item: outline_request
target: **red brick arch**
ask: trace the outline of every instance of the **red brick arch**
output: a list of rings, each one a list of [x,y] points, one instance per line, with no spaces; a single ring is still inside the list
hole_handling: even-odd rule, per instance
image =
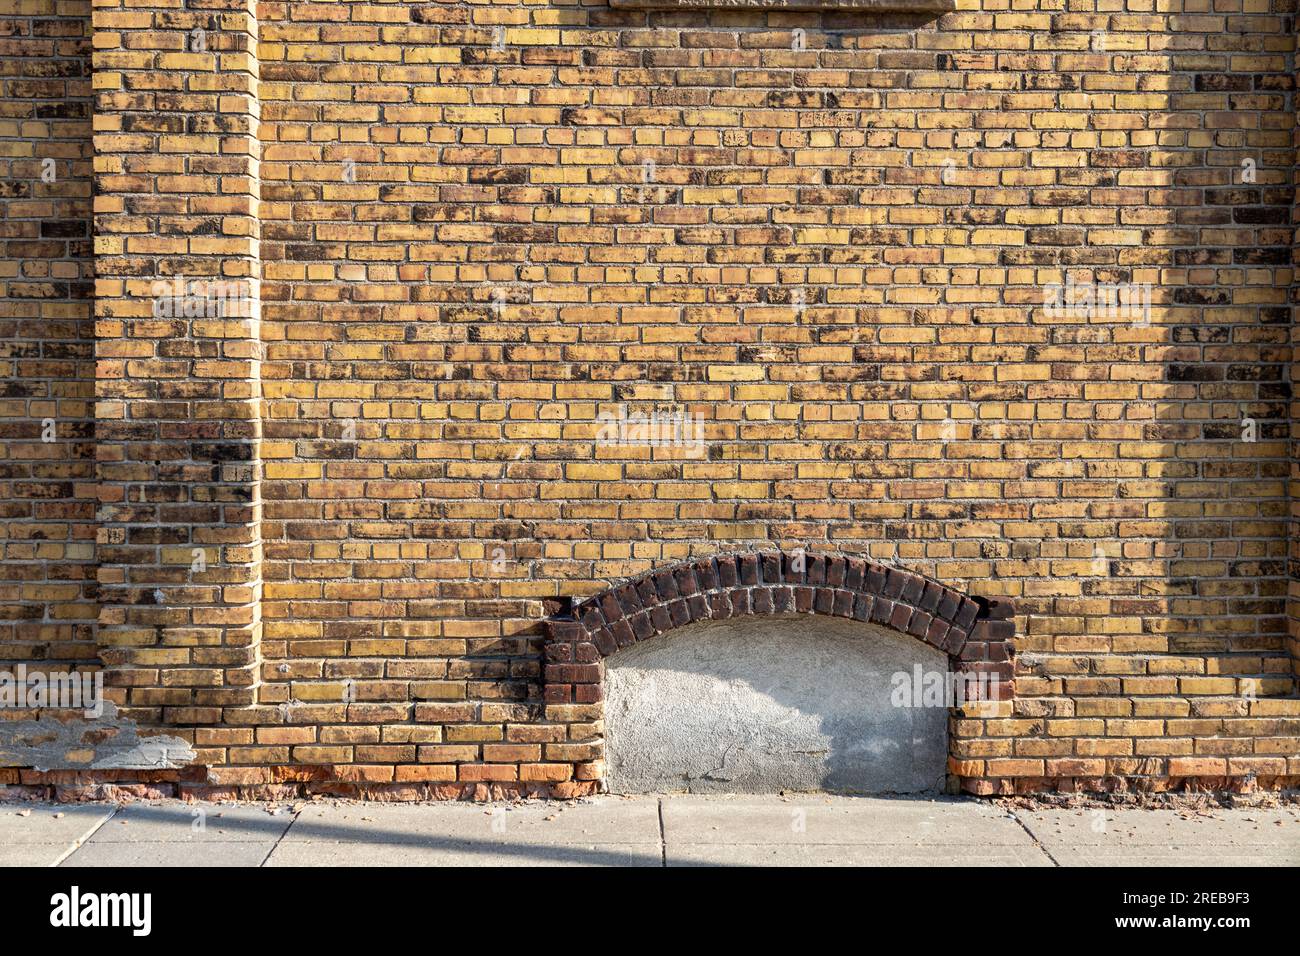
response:
[[[885,566],[861,557],[791,551],[765,551],[714,555],[664,567],[605,590],[576,604],[571,614],[548,620],[544,686],[547,705],[598,704],[603,701],[603,660],[620,649],[692,623],[771,614],[818,614],[874,623],[914,637],[947,653],[955,671],[989,674],[995,680],[992,697],[1010,700],[1012,688],[1013,605],[1007,600],[970,596],[905,569]]]

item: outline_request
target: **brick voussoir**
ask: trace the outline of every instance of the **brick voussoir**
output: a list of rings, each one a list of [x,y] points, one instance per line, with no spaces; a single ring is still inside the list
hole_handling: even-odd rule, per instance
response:
[[[905,580],[904,588],[900,599],[914,608],[918,606],[923,594],[926,583],[924,579],[917,575],[909,573]]]
[[[793,588],[789,586],[784,585],[772,588],[772,596],[774,608],[774,613],[781,614],[792,612],[794,609],[794,595]]]
[[[933,620],[932,616],[928,613],[919,609],[915,609],[909,622],[907,629],[907,633],[924,640],[925,637]]]
[[[592,633],[606,626],[606,621],[601,613],[594,603],[590,603],[579,619],[584,628],[590,633]]]
[[[894,602],[886,597],[880,596],[876,596],[873,603],[870,621],[881,624],[887,624],[892,616],[894,608]]]
[[[855,597],[854,593],[842,588],[837,588],[833,593],[833,601],[832,614],[838,617],[851,618],[854,604]]]
[[[733,555],[724,555],[715,559],[715,565],[717,569],[720,588],[729,589],[736,588],[740,584],[737,556]]]
[[[617,589],[615,593],[625,615],[630,617],[644,610],[644,606],[634,585],[630,583]]]
[[[886,569],[882,566],[877,564],[868,564],[866,579],[863,586],[864,592],[874,595],[881,595],[884,589],[887,577]]]
[[[604,656],[608,656],[614,653],[618,649],[618,645],[613,635],[608,628],[602,628],[592,634],[592,641]]]
[[[672,629],[673,625],[672,619],[666,605],[662,604],[658,604],[650,609],[648,613],[649,619],[656,632],[661,635]]]
[[[656,635],[656,629],[651,621],[649,613],[643,612],[635,615],[628,619],[635,637],[638,642],[647,639]]]
[[[611,624],[609,629],[613,636],[615,642],[620,649],[631,645],[636,642],[636,637],[626,619],[620,619]]]
[[[916,606],[932,615],[936,615],[945,590],[942,586],[932,581],[926,581],[922,594]]]
[[[889,622],[890,627],[905,634],[910,623],[914,610],[911,605],[900,601],[895,603],[894,609],[891,615]]]
[[[732,609],[726,591],[715,591],[708,596],[712,618],[716,620],[729,619],[732,615]]]
[[[898,568],[887,568],[885,584],[881,591],[882,595],[892,600],[897,600],[901,598],[904,590],[911,576],[906,572]]]
[[[969,635],[967,631],[953,624],[948,629],[941,646],[950,656],[958,657]]]
[[[929,622],[924,638],[927,643],[942,650],[945,645],[946,637],[951,625],[941,618],[933,617]]]
[[[827,558],[826,569],[826,584],[833,588],[840,588],[844,585],[847,568],[845,558],[837,556]]]
[[[968,597],[964,597],[956,615],[953,619],[954,625],[968,631],[975,621],[980,609],[980,605]]]
[[[786,584],[797,585],[805,583],[807,579],[807,571],[808,555],[803,552],[782,552],[782,579]]]
[[[953,622],[958,611],[961,606],[962,596],[958,593],[950,589],[945,589],[936,611],[936,615],[949,623]]]
[[[636,589],[643,608],[649,610],[661,601],[651,575],[646,575],[636,580]]]
[[[846,571],[844,585],[846,589],[856,592],[861,591],[865,580],[867,566],[865,561],[851,557],[846,560]]]
[[[700,588],[692,567],[688,565],[674,569],[673,576],[677,583],[679,595],[684,598],[688,598],[699,593]]]
[[[679,597],[679,593],[676,580],[671,570],[662,570],[653,575],[654,584],[661,603],[667,603]]]
[[[712,558],[696,561],[693,565],[694,573],[701,593],[710,593],[718,590],[720,586],[718,570]]]
[[[606,623],[612,627],[624,617],[624,612],[614,592],[610,591],[602,595],[599,606]]]
[[[685,600],[679,598],[668,603],[667,607],[672,623],[673,627],[680,627],[690,622],[690,614],[689,609]]]

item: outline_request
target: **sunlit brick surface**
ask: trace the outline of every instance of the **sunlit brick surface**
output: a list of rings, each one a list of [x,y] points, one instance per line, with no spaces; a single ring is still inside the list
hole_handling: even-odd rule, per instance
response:
[[[0,662],[59,668],[96,663],[93,450],[93,331],[90,306],[92,261],[90,238],[91,151],[90,41],[89,2],[0,1]]]
[[[240,156],[257,201],[222,214],[191,204],[187,247],[154,247],[159,212],[100,207],[99,382],[108,446],[145,451],[121,420],[170,420],[131,403],[133,389],[202,409],[217,434],[257,445],[253,463],[192,485],[106,466],[125,501],[149,484],[259,500],[234,522],[263,543],[235,539],[201,585],[167,578],[167,551],[101,554],[102,622],[117,634],[118,691],[195,745],[214,785],[433,788],[452,796],[481,784],[565,794],[588,792],[600,777],[598,715],[545,713],[542,622],[635,575],[722,553],[805,548],[909,568],[958,592],[1014,602],[1015,696],[954,714],[951,774],[975,792],[1065,786],[1275,785],[1300,778],[1296,603],[1288,616],[1288,527],[1297,520],[1291,435],[1294,36],[1289,3],[1017,9],[989,0],[960,0],[957,12],[935,15],[637,10],[567,4],[266,4],[230,7],[212,35],[250,34],[228,64],[257,82],[223,92],[224,124],[208,125],[203,102],[175,102],[162,111],[190,117],[181,132],[114,129],[152,83],[229,84],[229,70],[185,52],[186,17],[96,9],[100,191],[152,196],[238,196],[195,162]],[[102,319],[144,315],[126,284],[180,266],[223,267],[233,256],[261,275],[260,341],[219,336],[222,362],[210,362],[211,330],[104,327]],[[1147,289],[1150,307],[1119,315],[1052,306],[1051,289],[1066,284]],[[137,540],[160,510],[187,551],[212,511],[115,505],[110,523]],[[147,338],[185,368],[174,378],[145,361],[105,368]],[[653,445],[610,425],[653,414],[676,424]],[[193,387],[245,382],[225,407]],[[135,598],[164,589],[165,621]],[[201,646],[246,648],[212,660]]]

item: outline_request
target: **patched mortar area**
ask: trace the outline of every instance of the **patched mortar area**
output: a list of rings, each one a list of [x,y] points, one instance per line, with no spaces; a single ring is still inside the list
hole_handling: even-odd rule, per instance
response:
[[[195,759],[196,754],[187,742],[178,737],[163,735],[141,736],[135,722],[118,717],[116,708],[111,701],[104,701],[102,713],[95,717],[88,717],[80,712],[61,712],[58,717],[44,711],[37,719],[0,721],[0,767],[28,767],[37,770],[126,769],[137,770],[172,769],[183,767]]]
[[[612,792],[776,793],[784,790],[853,793],[941,792],[944,783],[948,748],[948,710],[944,707],[898,707],[891,704],[892,676],[920,664],[925,671],[948,671],[947,655],[913,638],[869,624],[826,617],[783,615],[766,618],[692,625],[620,651],[605,662],[607,783]]]

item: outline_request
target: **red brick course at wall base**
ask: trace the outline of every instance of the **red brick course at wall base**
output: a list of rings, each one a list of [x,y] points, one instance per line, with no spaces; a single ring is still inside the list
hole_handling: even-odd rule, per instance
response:
[[[254,770],[133,771],[51,772],[0,770],[0,797],[64,802],[152,800],[174,798],[211,801],[283,801],[317,796],[392,802],[521,800],[525,799],[578,799],[603,792],[595,781],[570,781],[558,783],[442,783],[405,779],[401,768],[342,768],[293,766],[258,768]],[[1300,775],[1269,777],[1191,774],[1137,779],[1118,777],[1010,777],[962,781],[961,793],[989,797],[1044,794],[1077,795],[1124,801],[1158,795],[1249,795],[1300,789]]]
[[[698,621],[757,614],[824,614],[885,625],[948,652],[954,669],[998,675],[997,693],[951,712],[949,781],[969,793],[1286,788],[1300,781],[1300,420],[1296,392],[1296,42],[1292,1],[1117,9],[1102,0],[1023,10],[981,0],[929,15],[776,10],[645,10],[601,3],[299,3],[0,0],[0,402],[0,666],[104,671],[110,713],[82,724],[64,714],[0,709],[0,791],[80,797],[112,794],[271,797],[331,793],[393,799],[590,795],[602,786],[602,662],[619,648]],[[1142,314],[1119,316],[1058,298],[1064,287],[1146,290]],[[238,289],[218,313],[187,310],[192,283]]]

